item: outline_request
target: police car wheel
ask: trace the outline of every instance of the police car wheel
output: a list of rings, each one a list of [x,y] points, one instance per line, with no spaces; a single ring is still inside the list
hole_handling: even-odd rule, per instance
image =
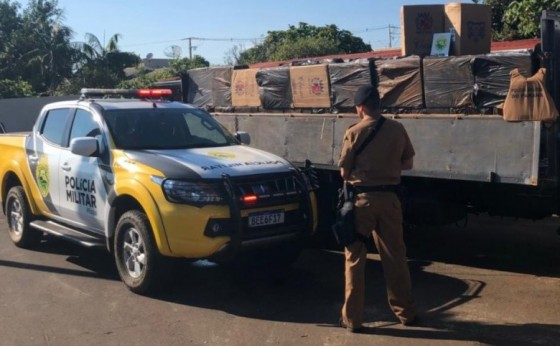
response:
[[[151,228],[146,215],[139,211],[134,210],[124,213],[118,221],[115,233],[114,251],[116,264],[121,279],[128,288],[132,291],[139,294],[147,294],[154,293],[159,289],[160,279],[159,272],[165,272],[162,267],[163,265],[151,234]]]
[[[37,244],[40,240],[41,234],[37,231],[31,228],[29,224],[31,220],[32,216],[23,188],[20,186],[15,186],[10,189],[6,198],[5,208],[9,234],[12,241],[15,245],[21,248],[30,248]]]

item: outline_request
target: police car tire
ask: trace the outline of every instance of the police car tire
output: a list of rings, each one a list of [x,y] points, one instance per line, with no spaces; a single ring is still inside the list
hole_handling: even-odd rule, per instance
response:
[[[155,293],[161,289],[161,285],[167,280],[163,280],[162,274],[168,272],[164,266],[165,262],[158,251],[152,236],[150,224],[146,214],[136,210],[132,210],[124,213],[120,218],[117,224],[115,232],[114,251],[116,265],[122,281],[132,292],[139,294],[147,295]],[[139,256],[143,256],[141,260],[144,263],[139,263]]]
[[[17,247],[24,248],[31,248],[38,244],[41,238],[41,233],[38,231],[31,228],[30,223],[32,216],[23,188],[20,186],[15,186],[10,189],[6,198],[5,207],[8,229],[9,234],[12,241]]]

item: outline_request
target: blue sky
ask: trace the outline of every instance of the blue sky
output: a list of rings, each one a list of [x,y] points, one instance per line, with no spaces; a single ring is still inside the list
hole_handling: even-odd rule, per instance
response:
[[[317,26],[335,24],[339,29],[348,30],[368,43],[375,49],[392,46],[400,47],[400,9],[402,5],[427,4],[442,4],[454,1],[422,0],[407,0],[403,1],[387,0],[287,0],[281,1],[259,0],[197,0],[149,0],[58,0],[58,4],[65,12],[64,23],[75,31],[73,41],[83,41],[85,33],[92,33],[102,41],[117,33],[122,35],[119,45],[121,50],[134,52],[144,58],[150,52],[154,58],[164,58],[172,46],[179,46],[183,57],[189,57],[189,41],[184,39],[189,37],[198,38],[191,40],[192,55],[197,54],[202,56],[214,65],[224,64],[224,57],[233,46],[238,45],[249,48],[260,39],[266,36],[268,31],[287,30],[290,24],[297,26],[300,21]],[[389,25],[394,26],[391,30],[393,34],[389,40]],[[23,7],[27,6],[27,0],[19,0]]]

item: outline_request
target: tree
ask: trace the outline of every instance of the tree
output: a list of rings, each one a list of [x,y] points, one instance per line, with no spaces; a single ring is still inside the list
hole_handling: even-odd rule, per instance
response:
[[[121,81],[118,86],[120,88],[126,88],[124,89],[133,88],[148,88],[154,86],[156,82],[177,77],[171,73],[169,68],[165,68],[149,71],[141,67],[137,73],[137,77],[127,80]]]
[[[229,49],[224,56],[224,63],[227,65],[238,65],[242,64],[241,59],[241,53],[245,50],[243,45],[242,44],[238,44]]]
[[[510,39],[512,36],[511,32],[511,28],[504,23],[503,18],[504,14],[506,10],[509,5],[513,0],[485,0],[484,4],[491,6],[492,10],[491,18],[492,36],[493,41],[502,41]]]
[[[58,8],[58,1],[31,0],[24,11],[22,19],[23,26],[16,36],[16,41],[23,47],[23,53],[20,60],[24,65],[22,69],[22,79],[29,81],[35,91],[53,96],[58,85],[65,79],[72,75],[72,63],[76,53],[69,41],[73,33],[71,29],[63,24],[63,10]]]
[[[195,55],[192,59],[186,58],[178,58],[171,61],[169,65],[171,74],[175,76],[179,76],[183,73],[185,73],[190,69],[210,66],[210,63],[200,55]]]
[[[144,88],[153,86],[156,82],[177,77],[191,69],[210,66],[209,62],[199,55],[195,55],[192,59],[186,58],[176,58],[171,61],[168,68],[157,69],[152,71],[140,66],[137,72],[137,77],[129,80],[122,81],[119,85],[120,88]]]
[[[0,80],[0,99],[5,98],[10,98],[25,97],[32,96],[33,92],[30,84],[20,79],[14,80],[9,79]]]
[[[18,14],[19,4],[8,1],[1,1],[0,5],[0,79],[16,78],[16,69],[14,68],[18,60],[17,58],[20,54],[18,49],[19,45],[15,39],[15,33],[22,28],[22,20]]]
[[[507,8],[504,14],[504,21],[512,28],[517,28],[517,33],[518,38],[529,38],[540,37],[540,21],[543,10],[560,11],[560,1],[556,0],[519,0],[517,1],[512,1]]]
[[[557,0],[485,0],[484,4],[492,6],[492,39],[498,41],[528,38],[540,37],[540,19],[543,10],[552,10],[556,11],[560,10],[560,2]]]
[[[288,30],[284,31],[269,31],[263,42],[245,51],[240,54],[237,63],[247,64],[266,61],[275,61],[335,54],[346,54],[371,51],[371,46],[364,43],[362,39],[354,36],[348,31],[344,30],[339,30],[336,25],[329,25],[322,27],[318,27],[301,22],[297,27],[290,25]]]
[[[125,68],[135,66],[140,63],[140,56],[127,52],[121,52],[118,47],[118,42],[121,36],[120,34],[115,34],[111,36],[107,44],[103,46],[98,38],[94,35],[90,33],[85,33],[86,42],[76,43],[81,53],[76,68],[76,74],[75,78],[81,86],[107,88],[113,88],[121,81],[126,78],[124,71]]]
[[[57,8],[57,1],[30,0],[21,15],[19,3],[8,0],[2,0],[0,6],[0,79],[16,81],[20,79],[30,84],[34,94],[53,94],[60,83],[71,75],[72,60],[75,53],[70,42],[72,33],[71,29],[63,25],[63,11]]]

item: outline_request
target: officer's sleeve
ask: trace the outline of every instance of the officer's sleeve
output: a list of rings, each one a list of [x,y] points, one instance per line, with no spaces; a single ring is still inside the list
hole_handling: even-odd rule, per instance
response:
[[[343,168],[348,172],[353,168],[354,162],[355,153],[354,144],[355,140],[354,136],[352,136],[351,132],[347,129],[344,136],[341,153],[338,164],[338,167]]]

